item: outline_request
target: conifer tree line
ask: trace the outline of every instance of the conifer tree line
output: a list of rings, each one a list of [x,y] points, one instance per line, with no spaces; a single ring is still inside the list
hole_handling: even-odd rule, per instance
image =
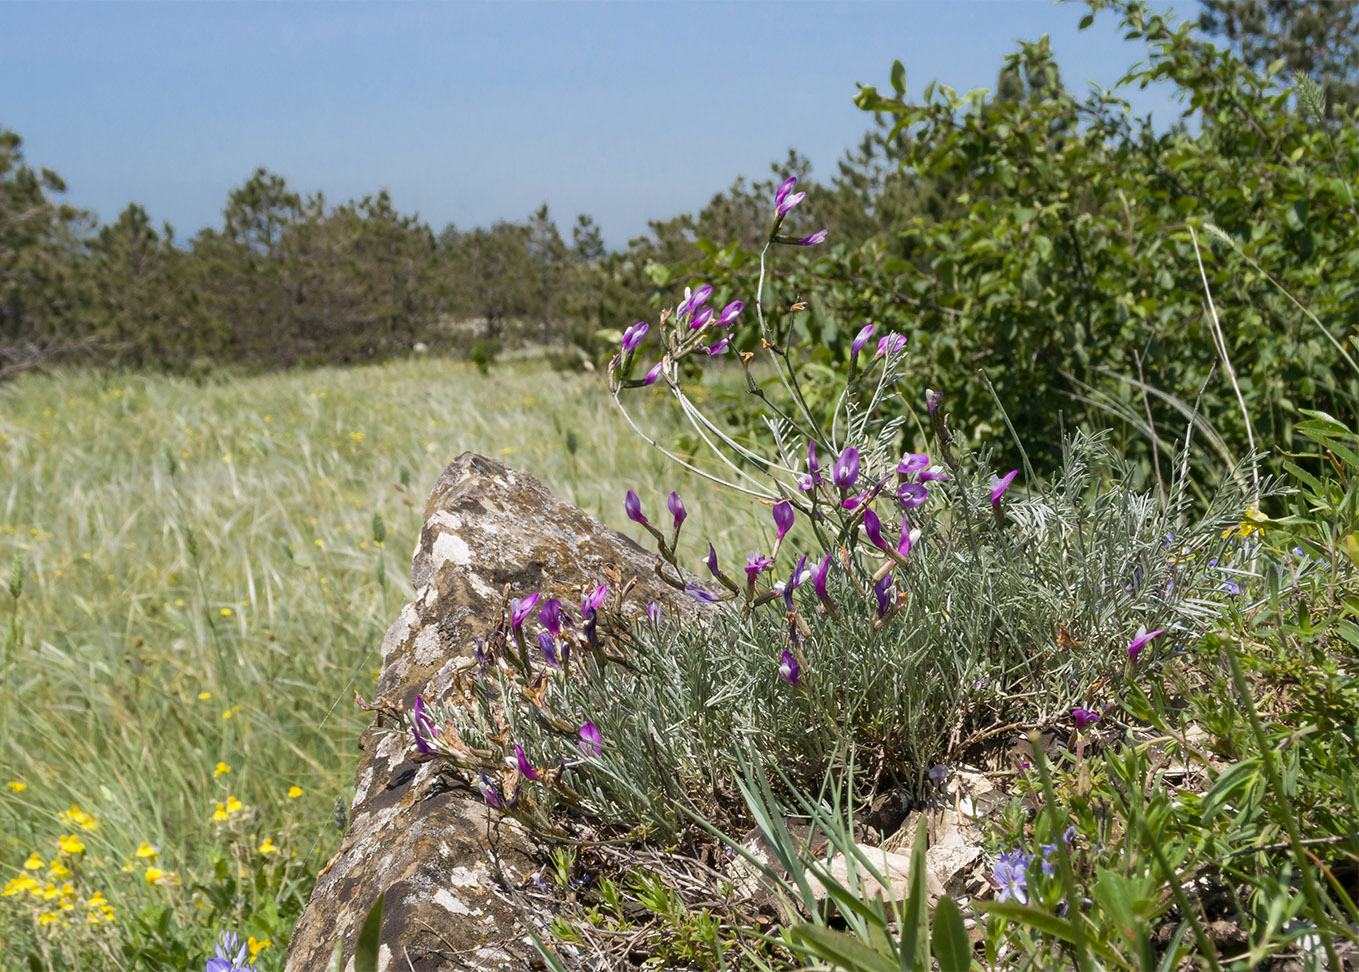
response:
[[[291,185],[262,167],[227,195],[221,222],[183,241],[135,202],[107,224],[65,202],[66,186],[58,174],[25,158],[20,134],[0,127],[0,378],[47,364],[80,364],[193,372],[225,365],[253,369],[364,361],[407,352],[420,345],[486,357],[508,342],[541,344],[585,359],[601,353],[598,331],[652,315],[657,301],[674,293],[676,267],[719,277],[763,243],[774,188],[785,175],[796,175],[809,196],[797,215],[808,230],[828,227],[842,259],[819,271],[811,252],[789,281],[816,279],[826,344],[834,344],[856,320],[889,318],[900,308],[942,312],[946,324],[965,316],[963,271],[977,261],[978,241],[959,231],[986,198],[1001,208],[1026,205],[1005,177],[1005,158],[1035,159],[1035,123],[1042,124],[1042,151],[1066,159],[1090,129],[1051,63],[1030,45],[1004,64],[988,101],[989,127],[968,134],[939,124],[902,126],[887,103],[860,98],[877,122],[823,184],[811,179],[807,161],[792,150],[762,182],[738,179],[698,213],[652,222],[648,233],[618,250],[605,248],[598,226],[585,214],[561,229],[546,205],[522,219],[482,227],[437,229],[396,209],[387,191],[339,203]],[[1330,117],[1353,120],[1359,23],[1353,5],[1332,0],[1203,0],[1198,27],[1236,50],[1243,71],[1310,70],[1323,82]],[[1082,164],[1124,170],[1160,147],[1132,131],[1088,149]],[[1087,304],[1097,288],[1085,265],[1069,285],[1017,271],[1006,283],[1022,302],[1040,289]],[[1215,76],[1173,78],[1181,87],[1237,84],[1222,72]],[[1299,246],[1317,248],[1322,225],[1297,230]],[[1148,193],[1189,178],[1158,170]],[[1145,221],[1128,229],[1131,235],[1161,232],[1165,226]],[[1094,1],[1090,7],[1137,8],[1134,0]],[[954,151],[981,147],[990,158],[960,159]],[[1096,256],[1076,245],[1072,261]],[[1073,175],[1054,167],[1048,182]]]

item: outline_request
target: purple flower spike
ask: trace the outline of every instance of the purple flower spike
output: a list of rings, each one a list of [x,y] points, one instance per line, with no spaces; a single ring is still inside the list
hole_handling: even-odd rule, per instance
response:
[[[205,972],[247,972],[253,964],[253,959],[249,962],[245,961],[249,943],[242,943],[235,932],[223,931],[215,947],[215,956],[207,961]],[[234,961],[231,953],[235,949]]]
[[[1100,714],[1094,711],[1084,708],[1078,707],[1071,710],[1072,717],[1078,732],[1083,732],[1100,719]]]
[[[673,516],[673,526],[675,531],[679,530],[682,524],[687,517],[687,513],[683,503],[677,492],[672,491],[669,495],[667,503],[668,507]]]
[[[483,770],[480,779],[479,788],[484,798],[489,806],[495,808],[499,808],[503,806],[503,801],[500,795],[498,787],[494,785]]]
[[[790,176],[781,183],[776,193],[775,200],[776,206],[782,204],[797,182],[797,178]]]
[[[641,380],[643,385],[647,386],[655,382],[661,373],[664,366],[664,358],[655,364],[644,376]]]
[[[878,345],[875,357],[879,357],[899,352],[907,346],[907,337],[896,333],[887,335],[880,339]]]
[[[597,612],[606,599],[608,589],[607,584],[602,584],[590,594],[582,601],[581,610],[583,616]]]
[[[851,489],[858,478],[859,472],[859,453],[854,447],[847,447],[836,461],[833,471],[833,479],[836,485],[842,489]]]
[[[859,353],[863,348],[870,341],[875,330],[875,324],[868,324],[862,328],[854,339],[851,344],[851,358],[856,358]]]
[[[791,652],[785,649],[782,654],[781,662],[779,670],[780,674],[786,681],[795,686],[799,685],[800,677],[800,667],[796,659]]]
[[[541,598],[539,593],[534,593],[528,597],[511,601],[511,622],[514,629],[518,630]]]
[[[926,454],[914,453],[908,453],[901,461],[897,468],[897,472],[903,476],[907,476],[924,469],[929,466],[929,456]]]
[[[547,631],[541,631],[538,636],[538,640],[539,646],[547,662],[552,668],[560,668],[560,663],[553,636]]]
[[[776,537],[779,541],[787,534],[794,524],[794,510],[786,499],[774,505],[772,513],[777,532]]]
[[[633,352],[641,342],[649,329],[649,324],[643,321],[639,321],[628,328],[623,335],[622,344],[622,352]]]
[[[645,525],[649,522],[641,510],[639,496],[631,489],[627,491],[625,498],[625,513],[629,519],[637,523]]]
[[[757,552],[748,553],[748,563],[744,569],[752,585],[759,574],[773,565],[773,558],[764,557]]]
[[[707,354],[711,357],[723,354],[728,350],[730,343],[730,335],[726,335],[719,341],[713,345],[705,347]]]
[[[685,593],[697,601],[704,603],[713,603],[718,602],[720,598],[706,590],[694,584],[690,584],[685,587]]]
[[[807,246],[816,245],[824,242],[828,235],[828,228],[824,228],[806,237],[796,240],[797,245]]]
[[[911,483],[904,483],[898,489],[898,499],[904,509],[913,509],[923,504],[928,497],[928,491],[925,486]]]
[[[813,579],[813,586],[818,598],[824,602],[828,596],[827,589],[827,584],[829,569],[832,559],[833,553],[828,552],[815,573]]]
[[[870,509],[865,509],[863,515],[863,523],[864,531],[869,540],[876,546],[885,549],[886,545],[881,533],[881,523],[876,514]]]
[[[993,506],[999,504],[1001,498],[1009,486],[1015,478],[1017,474],[1017,470],[1013,470],[1003,477],[996,477],[992,479],[991,486],[990,501]]]
[[[805,197],[805,192],[797,192],[785,196],[776,206],[776,212],[781,216],[785,215],[799,204]]]
[[[539,621],[554,636],[559,636],[562,618],[560,601],[556,598],[550,598],[539,613]]]
[[[1128,654],[1130,659],[1135,660],[1148,642],[1162,633],[1167,629],[1160,629],[1147,633],[1145,625],[1141,625],[1137,630],[1134,638],[1128,647]]]
[[[704,307],[696,311],[690,323],[691,329],[700,329],[713,320],[714,313],[711,307]]]
[[[537,770],[532,767],[528,761],[520,745],[515,744],[514,749],[516,756],[517,765],[520,772],[525,778],[536,781],[541,779]]]
[[[580,739],[578,746],[582,753],[588,755],[592,754],[598,757],[602,752],[602,737],[597,727],[592,722],[586,721],[577,732]]]
[[[874,585],[873,591],[877,602],[877,612],[879,617],[884,616],[891,605],[891,599],[888,592],[892,584],[892,575],[888,573]]]
[[[744,306],[743,302],[739,300],[734,300],[725,306],[715,323],[719,327],[726,327],[733,323],[743,310]]]
[[[646,614],[652,623],[659,624],[662,618],[662,609],[658,602],[652,600],[646,606]]]

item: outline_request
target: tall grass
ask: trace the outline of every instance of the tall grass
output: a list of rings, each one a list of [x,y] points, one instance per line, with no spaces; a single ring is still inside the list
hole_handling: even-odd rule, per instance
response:
[[[84,897],[99,889],[119,916],[105,944],[115,967],[128,966],[129,917],[171,911],[171,928],[237,917],[290,896],[300,901],[338,842],[331,806],[351,795],[356,739],[365,722],[351,702],[354,689],[370,692],[384,629],[410,594],[407,569],[428,489],[448,461],[466,449],[484,453],[540,477],[553,492],[623,529],[622,494],[635,487],[650,508],[661,509],[666,490],[692,485],[657,454],[641,449],[594,380],[525,367],[486,376],[447,361],[425,361],[271,376],[201,386],[166,377],[72,375],[24,379],[0,389],[0,563],[18,562],[24,581],[17,601],[0,592],[0,621],[16,620],[0,669],[0,883],[20,873],[33,852],[50,863],[59,836],[78,828],[62,813],[75,806],[100,822],[80,832],[87,851],[64,859],[77,865],[75,908],[38,927],[22,893],[0,897],[0,943],[40,940],[50,967],[62,967],[62,937],[85,920]],[[726,557],[736,556],[733,515],[691,500],[690,565],[712,538]],[[276,946],[260,955],[264,968],[278,963],[290,923],[282,917],[256,925]],[[266,864],[269,895],[221,885]],[[230,795],[243,805],[223,822],[212,817]],[[143,841],[159,850],[157,859],[132,856]],[[147,879],[148,864],[165,872],[160,885]],[[663,435],[669,428],[663,407],[653,417]],[[267,837],[281,853],[257,851]]]

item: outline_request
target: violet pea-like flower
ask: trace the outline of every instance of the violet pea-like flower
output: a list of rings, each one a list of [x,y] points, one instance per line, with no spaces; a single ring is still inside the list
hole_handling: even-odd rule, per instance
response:
[[[920,453],[908,453],[897,466],[897,473],[903,476],[908,476],[929,466],[929,455]]]
[[[888,593],[889,589],[893,583],[891,574],[887,573],[874,586],[873,590],[877,603],[877,612],[879,617],[884,616],[892,603]]]
[[[865,509],[863,515],[863,523],[864,531],[869,540],[876,546],[885,549],[886,545],[881,533],[881,522],[872,509]]]
[[[561,604],[558,598],[551,598],[544,605],[539,614],[539,622],[551,632],[553,636],[559,636],[562,619]]]
[[[655,624],[659,624],[662,618],[662,608],[658,602],[653,600],[648,602],[645,609],[646,614],[650,621]]]
[[[799,204],[806,196],[805,192],[798,192],[785,195],[776,205],[776,211],[779,216],[784,216]]]
[[[829,232],[828,228],[824,228],[806,237],[797,240],[795,244],[803,246],[810,246],[822,243],[827,237]]]
[[[622,341],[622,352],[633,352],[641,342],[649,329],[649,324],[643,321],[639,321],[628,328],[624,333]]]
[[[803,554],[795,566],[789,579],[785,584],[782,592],[784,601],[789,611],[794,609],[792,595],[794,590],[810,576],[810,572],[805,572],[807,556]]]
[[[907,346],[907,338],[902,335],[893,333],[885,336],[879,340],[875,357],[879,357],[899,352]]]
[[[713,545],[710,541],[709,546],[709,551],[706,564],[711,574],[716,578],[718,574],[718,569],[717,556]]]
[[[690,323],[691,329],[700,329],[713,320],[714,313],[711,307],[703,307],[696,311]]]
[[[540,780],[540,775],[536,769],[531,765],[525,755],[523,750],[520,745],[515,744],[514,748],[517,766],[521,774],[527,779],[535,781]]]
[[[813,587],[819,600],[825,601],[828,597],[827,587],[828,575],[833,553],[828,552],[813,576]]]
[[[911,550],[919,541],[921,534],[921,530],[917,528],[908,528],[907,523],[903,521],[903,525],[898,547],[898,554],[903,557],[907,556]]]
[[[720,598],[695,584],[687,584],[684,592],[697,601],[704,603],[713,603],[718,602]]]
[[[644,386],[648,386],[656,381],[663,369],[664,365],[664,358],[656,363],[644,376],[641,381]]]
[[[922,484],[933,481],[950,481],[950,477],[944,472],[942,467],[938,465],[934,465],[920,472],[917,478],[918,482]]]
[[[1013,470],[1003,477],[994,477],[991,482],[990,502],[994,506],[1000,503],[1001,498],[1017,475],[1017,470]]]
[[[865,345],[870,341],[875,330],[875,324],[868,324],[861,329],[851,343],[851,358],[856,358]]]
[[[926,389],[926,404],[928,413],[932,418],[937,417],[939,408],[942,401],[942,394],[933,390]]]
[[[739,300],[734,300],[725,306],[720,314],[715,321],[715,325],[719,327],[725,327],[733,323],[743,310],[744,306],[743,302]]]
[[[702,306],[712,294],[712,287],[707,284],[703,284],[693,291],[687,302],[687,309],[692,314],[697,314]]]
[[[688,516],[681,498],[676,491],[672,491],[669,495],[667,503],[669,509],[673,516],[673,526],[674,530],[678,531],[684,521]]]
[[[773,563],[773,559],[768,557],[763,556],[757,552],[751,552],[747,558],[747,564],[745,568],[749,581],[753,584],[758,574],[769,568]]]
[[[592,754],[596,756],[602,755],[602,737],[597,727],[591,721],[586,721],[578,731],[579,740],[578,746],[582,753],[588,755]]]
[[[799,685],[800,675],[800,667],[796,659],[791,652],[785,649],[782,654],[780,667],[779,670],[780,674],[786,681],[795,686]]]
[[[787,500],[783,500],[773,506],[772,513],[777,532],[776,539],[781,540],[793,526],[795,517],[792,506]]]
[[[629,489],[625,496],[625,513],[628,518],[636,523],[644,525],[648,523],[646,516],[642,513],[640,505],[640,500],[634,490]]]
[[[1099,713],[1082,707],[1078,707],[1071,710],[1072,717],[1078,732],[1083,732],[1101,718]]]
[[[847,447],[836,461],[833,470],[833,479],[837,487],[845,490],[852,488],[859,476],[859,453],[854,447]]]
[[[729,349],[730,341],[730,335],[725,335],[722,339],[710,346],[703,346],[706,353],[711,357],[725,353]]]
[[[1147,633],[1145,625],[1140,625],[1135,634],[1134,638],[1128,647],[1128,654],[1130,659],[1135,660],[1149,641],[1161,634],[1167,629],[1159,629]]]
[[[781,183],[776,192],[775,199],[776,207],[783,203],[785,199],[792,190],[797,181],[796,177],[790,176]]]
[[[511,601],[511,622],[514,629],[518,630],[541,598],[539,593],[534,593],[528,597]],[[630,495],[636,496],[629,491]]]
[[[608,587],[607,584],[601,584],[583,600],[581,606],[582,616],[592,614],[597,611],[603,604],[607,596]]]
[[[816,448],[814,440],[809,440],[808,455],[808,466],[809,474],[799,480],[799,490],[804,491],[810,490],[821,483],[821,478],[819,474],[819,465],[816,455]]]
[[[552,668],[560,668],[560,663],[554,639],[551,633],[547,631],[540,631],[538,637],[539,646],[547,662]]]
[[[480,777],[479,788],[484,798],[489,806],[495,808],[499,808],[503,806],[503,802],[498,787],[494,785],[483,770]]]
[[[898,499],[902,507],[907,510],[916,508],[924,503],[928,497],[928,491],[925,486],[913,483],[904,483],[898,489]]]

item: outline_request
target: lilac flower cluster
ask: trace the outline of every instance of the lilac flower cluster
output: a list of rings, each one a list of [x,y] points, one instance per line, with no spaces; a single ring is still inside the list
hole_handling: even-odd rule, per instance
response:
[[[235,932],[223,931],[215,945],[214,954],[206,963],[205,972],[251,972],[254,968],[253,959],[247,960],[248,943],[241,941]]]

